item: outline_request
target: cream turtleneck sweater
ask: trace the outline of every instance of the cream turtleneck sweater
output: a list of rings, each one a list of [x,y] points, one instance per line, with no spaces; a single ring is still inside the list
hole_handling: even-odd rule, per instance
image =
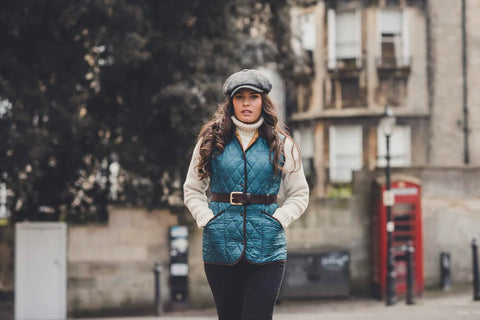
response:
[[[305,177],[299,153],[294,146],[291,139],[286,139],[284,147],[285,155],[285,162],[282,173],[282,178],[278,197],[279,207],[272,216],[279,220],[284,228],[288,227],[291,222],[299,218],[305,210],[308,204],[309,198],[309,189]],[[204,227],[214,215],[212,211],[208,206],[208,200],[206,194],[209,184],[209,179],[199,180],[196,167],[200,157],[199,150],[201,139],[195,147],[184,185],[184,202],[187,207],[196,221],[199,227]],[[247,124],[240,121],[233,115],[232,120],[237,129],[244,151],[248,147],[251,141],[264,121],[263,116],[255,123],[251,124]],[[294,158],[297,165],[295,169]]]
[[[240,136],[242,145],[244,150],[246,150],[255,133],[257,133],[259,127],[263,124],[264,120],[263,116],[256,122],[252,124],[250,124],[244,123],[240,121],[234,116],[231,117],[231,118],[233,122],[236,127],[238,135]]]

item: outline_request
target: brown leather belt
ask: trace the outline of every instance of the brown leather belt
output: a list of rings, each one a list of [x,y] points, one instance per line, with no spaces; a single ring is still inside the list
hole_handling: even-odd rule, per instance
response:
[[[260,195],[256,195],[248,193],[238,192],[233,192],[231,193],[212,193],[211,197],[211,201],[218,202],[224,202],[229,203],[233,205],[256,204],[269,204],[277,202],[277,195],[271,194]]]

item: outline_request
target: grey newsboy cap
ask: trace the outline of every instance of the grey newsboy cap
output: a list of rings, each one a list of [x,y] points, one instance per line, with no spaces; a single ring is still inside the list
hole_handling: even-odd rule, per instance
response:
[[[244,70],[235,73],[228,77],[225,82],[223,86],[223,90],[226,96],[233,96],[237,91],[243,88],[248,88],[253,90],[257,92],[262,92],[269,93],[272,87],[272,85],[268,78],[266,78],[263,74],[256,70],[250,69],[242,69]]]

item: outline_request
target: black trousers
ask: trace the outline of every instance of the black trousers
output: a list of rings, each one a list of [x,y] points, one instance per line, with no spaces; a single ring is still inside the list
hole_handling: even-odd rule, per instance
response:
[[[274,262],[269,264],[259,265],[252,264],[243,259],[240,262],[232,266],[214,265],[204,264],[205,271],[215,302],[219,320],[263,320],[272,319],[273,311],[284,274],[285,262]]]

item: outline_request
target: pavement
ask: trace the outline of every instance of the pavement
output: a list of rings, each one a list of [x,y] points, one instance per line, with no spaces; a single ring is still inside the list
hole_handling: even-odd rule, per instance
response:
[[[354,297],[342,300],[321,300],[285,301],[276,306],[273,319],[278,320],[376,320],[473,320],[480,320],[480,301],[473,301],[473,291],[467,287],[460,290],[445,291],[428,291],[420,298],[415,298],[415,305],[406,305],[404,300],[399,300],[395,305],[386,307],[384,302],[371,299]],[[214,308],[204,310],[192,310],[180,312],[171,312],[159,317],[132,317],[87,319],[91,320],[211,320],[217,319]]]
[[[363,297],[351,297],[347,299],[315,300],[286,300],[275,307],[273,320],[448,320],[480,320],[480,301],[473,301],[473,288],[459,288],[448,291],[426,291],[422,297],[416,297],[414,305],[406,305],[404,300],[399,300],[395,305],[386,307],[384,302]],[[217,319],[215,309],[211,309],[169,312],[159,317],[152,316],[101,318],[76,318],[71,320],[213,320]],[[0,320],[12,320],[13,311],[13,304],[9,304],[7,310],[0,307]]]

